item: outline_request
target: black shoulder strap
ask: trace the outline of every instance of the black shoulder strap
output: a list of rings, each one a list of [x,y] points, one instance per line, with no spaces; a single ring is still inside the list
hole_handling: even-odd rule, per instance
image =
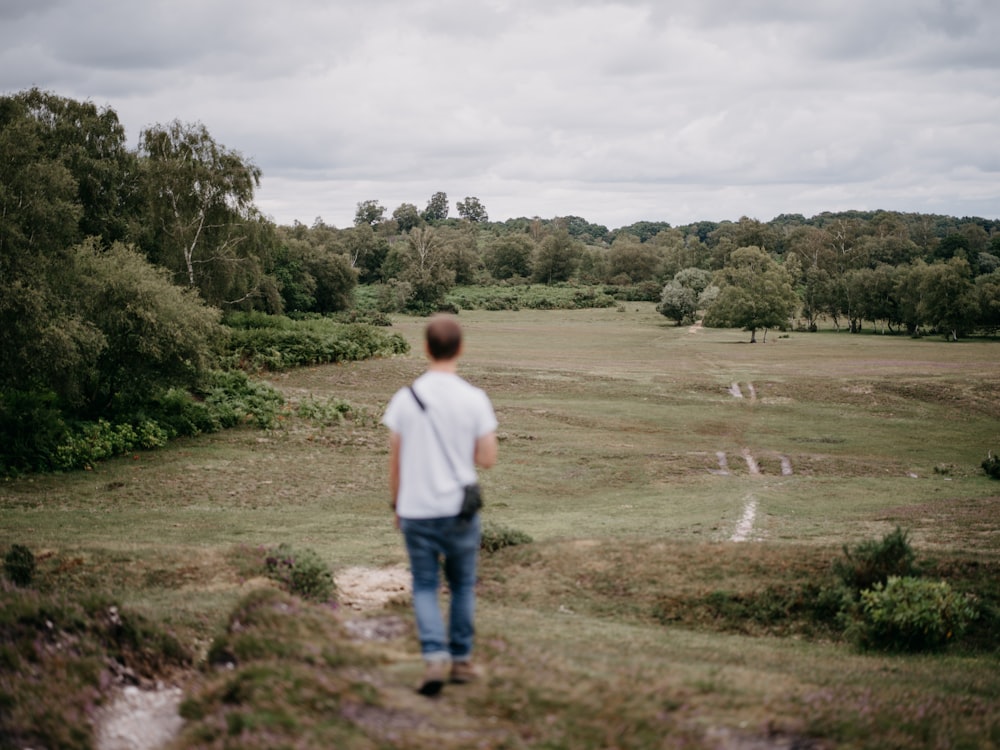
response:
[[[417,404],[418,404],[422,411],[426,411],[426,408],[422,400],[420,399],[412,385],[411,384],[408,388]]]

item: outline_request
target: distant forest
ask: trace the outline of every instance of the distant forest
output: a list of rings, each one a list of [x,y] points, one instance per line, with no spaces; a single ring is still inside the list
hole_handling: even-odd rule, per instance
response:
[[[0,433],[10,434],[42,411],[84,419],[133,417],[170,389],[191,388],[219,365],[219,342],[235,314],[293,317],[358,315],[364,305],[379,313],[425,313],[456,307],[447,297],[457,287],[585,286],[598,291],[578,299],[648,300],[677,324],[700,317],[708,324],[755,330],[794,327],[809,331],[825,320],[842,330],[932,335],[954,340],[973,335],[993,336],[1000,327],[1000,220],[880,211],[782,215],[766,222],[750,218],[672,226],[664,221],[644,221],[613,229],[573,216],[490,221],[484,200],[470,195],[452,203],[444,192],[390,209],[373,198],[358,201],[352,227],[337,228],[322,222],[277,226],[253,202],[262,174],[252,160],[216,141],[202,124],[176,121],[145,128],[135,149],[127,147],[124,128],[113,110],[33,89],[0,98]],[[66,425],[52,427],[57,443]]]

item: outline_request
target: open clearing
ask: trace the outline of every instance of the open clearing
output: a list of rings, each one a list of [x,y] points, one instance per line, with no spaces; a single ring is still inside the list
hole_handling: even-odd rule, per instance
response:
[[[643,747],[637,728],[658,715],[670,728],[658,747],[825,747],[823,736],[836,736],[843,747],[913,746],[913,734],[899,734],[909,706],[921,705],[928,748],[956,735],[997,742],[998,656],[891,657],[859,654],[843,643],[754,632],[719,632],[670,615],[680,598],[722,591],[744,591],[817,573],[848,544],[879,537],[899,525],[909,530],[918,556],[996,566],[1000,557],[1000,490],[978,468],[988,449],[1000,449],[1000,344],[840,334],[769,333],[766,344],[750,345],[744,332],[672,326],[648,304],[627,303],[616,310],[461,312],[468,342],[462,373],[492,396],[501,425],[500,464],[483,477],[487,521],[528,533],[536,541],[484,559],[478,650],[489,679],[426,706],[407,697],[420,669],[410,617],[396,576],[406,557],[388,511],[385,434],[377,422],[391,394],[422,372],[421,319],[393,319],[414,352],[395,359],[301,369],[267,377],[291,402],[308,397],[344,399],[356,417],[328,426],[289,416],[281,430],[241,430],[179,442],[165,450],[109,462],[92,471],[0,483],[0,544],[22,543],[65,568],[67,581],[108,580],[124,605],[168,623],[203,654],[229,611],[252,585],[231,562],[231,550],[287,543],[316,550],[343,582],[341,617],[378,654],[397,720],[423,726],[412,747],[490,747],[573,746],[555,728],[616,712],[604,746]],[[395,571],[363,584],[362,571]]]

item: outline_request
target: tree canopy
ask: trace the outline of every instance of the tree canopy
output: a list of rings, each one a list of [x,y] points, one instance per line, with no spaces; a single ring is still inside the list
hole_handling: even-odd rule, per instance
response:
[[[105,373],[85,387],[69,375],[108,352],[107,326],[96,319],[97,307],[80,294],[102,294],[95,280],[110,272],[96,259],[105,253],[137,276],[137,289],[153,285],[131,252],[190,294],[182,299],[227,312],[238,310],[330,314],[352,306],[356,284],[376,285],[385,311],[433,311],[454,284],[494,283],[599,284],[620,298],[654,300],[663,314],[680,322],[705,310],[707,324],[738,326],[751,331],[796,323],[809,330],[822,318],[856,332],[871,322],[886,331],[936,332],[951,338],[999,330],[996,274],[1000,272],[1000,220],[877,211],[826,212],[812,217],[787,214],[766,222],[752,218],[674,226],[664,221],[640,221],[612,231],[578,216],[514,218],[492,223],[480,198],[469,196],[455,204],[459,218],[449,218],[448,194],[435,191],[421,212],[415,203],[403,202],[390,215],[378,199],[358,201],[353,225],[340,230],[321,221],[281,228],[260,214],[253,201],[263,173],[252,160],[216,141],[203,124],[176,121],[145,128],[134,151],[126,147],[125,130],[114,111],[33,89],[0,98],[0,388],[44,391],[76,404],[88,402],[88,393],[121,391]],[[180,378],[185,372],[160,363],[160,371]],[[78,277],[83,268],[96,275],[86,284]]]
[[[799,303],[799,299],[794,290],[790,274],[767,253],[759,247],[751,246],[738,248],[731,254],[729,264],[715,274],[715,283],[719,288],[718,296],[705,313],[704,325],[719,327],[738,327],[751,332],[751,343],[756,343],[756,330],[787,326]]]

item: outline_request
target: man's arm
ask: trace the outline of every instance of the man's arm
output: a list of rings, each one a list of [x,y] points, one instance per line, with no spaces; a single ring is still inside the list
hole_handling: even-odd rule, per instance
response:
[[[484,469],[488,469],[494,466],[496,462],[498,453],[498,442],[495,430],[494,431],[478,438],[476,443],[474,457],[476,465]]]
[[[398,498],[400,483],[400,468],[401,434],[394,432],[390,432],[390,449],[389,480],[392,506],[395,511]]]

